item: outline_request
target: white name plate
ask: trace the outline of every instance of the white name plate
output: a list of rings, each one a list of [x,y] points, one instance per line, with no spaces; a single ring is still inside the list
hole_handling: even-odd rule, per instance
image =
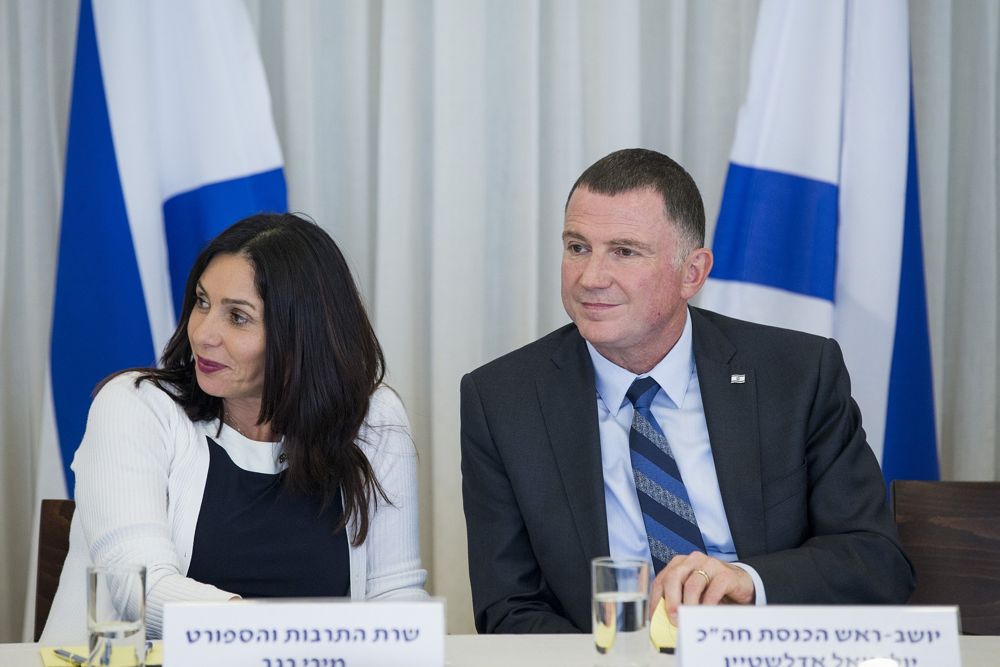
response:
[[[442,667],[444,660],[444,605],[441,599],[419,602],[353,602],[346,600],[298,600],[255,600],[220,602],[179,602],[165,604],[163,633],[164,667],[216,667],[223,665],[246,667],[364,667],[402,664],[424,667]]]
[[[926,667],[961,664],[958,637],[958,607],[875,606],[781,606],[743,607],[725,606],[680,606],[678,656],[680,667],[870,667],[892,665],[900,667]]]

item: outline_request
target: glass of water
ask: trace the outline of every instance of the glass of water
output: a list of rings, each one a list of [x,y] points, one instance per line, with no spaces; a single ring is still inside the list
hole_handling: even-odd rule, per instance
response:
[[[606,558],[597,558],[592,561],[591,571],[593,615],[593,638],[600,657],[597,664],[619,667],[644,667],[653,653],[649,638],[647,622],[650,581],[650,564],[642,560]]]
[[[87,568],[87,621],[89,638],[88,663],[90,667],[116,665],[144,667],[146,653],[144,616],[145,612],[145,591],[146,569],[142,566],[123,565],[119,566],[91,566]]]

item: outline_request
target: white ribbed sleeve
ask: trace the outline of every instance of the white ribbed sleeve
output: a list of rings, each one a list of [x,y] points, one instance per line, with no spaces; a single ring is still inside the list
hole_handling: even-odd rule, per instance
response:
[[[136,388],[132,374],[117,377],[100,390],[91,407],[84,438],[74,458],[77,509],[74,521],[80,520],[92,563],[106,565],[133,563],[144,564],[147,569],[147,632],[159,637],[164,603],[173,600],[226,600],[233,595],[184,576],[207,472],[207,458],[192,451],[204,441],[202,435],[169,396],[146,381]],[[189,534],[187,559],[175,542],[173,526],[182,525]],[[185,508],[173,517],[169,511],[171,503]]]
[[[382,386],[373,394],[366,424],[359,435],[358,443],[372,464],[376,476],[389,498],[391,505],[380,498],[371,515],[366,550],[363,546],[352,550],[351,559],[352,599],[423,599],[427,597],[423,588],[427,572],[421,568],[419,534],[417,478],[417,457],[405,411],[399,398],[391,389]],[[348,538],[354,537],[354,525],[349,527]]]

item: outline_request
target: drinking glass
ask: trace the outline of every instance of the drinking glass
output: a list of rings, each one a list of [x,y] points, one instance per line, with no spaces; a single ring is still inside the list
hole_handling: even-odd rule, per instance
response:
[[[121,566],[91,566],[87,568],[87,620],[89,640],[87,664],[91,667],[114,665],[144,667],[146,652],[144,615],[145,611],[145,589],[146,569],[142,566],[125,565]]]
[[[649,563],[641,560],[606,558],[597,558],[592,561],[591,571],[593,614],[593,635],[596,649],[600,656],[596,664],[620,667],[645,667],[652,653],[647,626],[650,573]]]

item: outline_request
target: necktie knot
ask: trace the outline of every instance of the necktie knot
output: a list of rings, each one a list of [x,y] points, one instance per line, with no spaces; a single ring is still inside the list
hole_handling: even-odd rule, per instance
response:
[[[648,409],[660,387],[654,378],[648,376],[641,378],[637,378],[632,384],[626,394],[626,396],[636,409]]]

